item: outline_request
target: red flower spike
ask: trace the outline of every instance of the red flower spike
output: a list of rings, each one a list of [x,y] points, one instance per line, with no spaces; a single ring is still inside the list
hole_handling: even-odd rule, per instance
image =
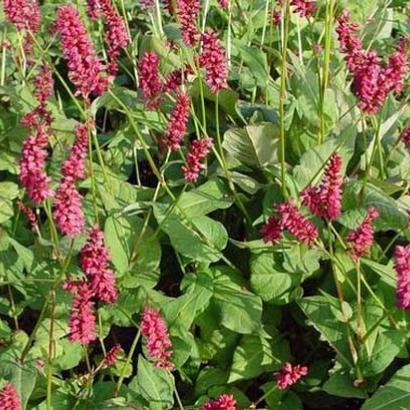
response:
[[[401,309],[410,310],[410,244],[405,246],[396,246],[395,251],[395,269],[397,273],[396,302],[397,307]]]
[[[21,410],[21,406],[20,399],[17,392],[16,388],[11,384],[9,383],[4,386],[0,391],[0,409],[3,410]]]
[[[308,375],[308,367],[299,365],[293,365],[290,363],[285,363],[282,367],[280,371],[274,374],[277,382],[277,386],[279,390],[284,390],[290,387],[296,383],[304,376]]]
[[[235,410],[237,409],[237,405],[236,400],[235,400],[233,395],[223,394],[216,400],[211,400],[204,404],[201,408],[201,410]]]

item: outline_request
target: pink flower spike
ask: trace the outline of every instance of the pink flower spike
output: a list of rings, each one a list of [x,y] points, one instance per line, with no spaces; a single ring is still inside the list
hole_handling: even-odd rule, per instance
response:
[[[283,232],[283,227],[280,218],[273,216],[271,216],[265,225],[263,225],[260,231],[263,236],[263,239],[265,243],[271,242],[274,245],[279,241],[282,236]]]
[[[216,93],[222,89],[227,88],[228,71],[227,60],[224,48],[223,48],[217,35],[212,29],[209,29],[203,33],[201,39],[201,51],[199,57],[199,66],[205,69],[206,77],[206,81],[212,92]]]
[[[209,138],[202,139],[196,140],[191,144],[189,152],[187,156],[187,164],[182,167],[185,179],[188,182],[196,182],[198,178],[201,171],[206,168],[202,162],[206,157],[208,155],[213,144],[213,139]]]
[[[78,341],[82,344],[87,345],[96,339],[95,328],[95,324],[96,320],[94,311],[93,292],[87,281],[79,281],[75,282],[70,280],[63,284],[63,288],[69,292],[74,294],[70,315],[70,319],[69,326],[70,330],[69,339],[72,343]]]
[[[400,136],[400,138],[403,142],[406,147],[406,148],[410,150],[410,124],[408,124],[403,130]]]
[[[25,215],[29,222],[31,229],[34,230],[37,226],[37,218],[35,214],[32,209],[23,203],[23,202],[19,200],[18,199],[17,204],[19,208]]]
[[[304,376],[308,375],[308,367],[299,365],[293,365],[287,362],[282,367],[280,371],[274,374],[277,382],[277,386],[279,390],[284,390],[290,387],[296,383]]]
[[[100,9],[99,0],[86,0],[87,6],[87,13],[89,18],[94,21],[98,19],[100,15],[101,11]]]
[[[117,343],[109,350],[103,360],[103,366],[104,368],[109,367],[113,365],[117,362],[118,358],[119,355],[122,349],[121,348],[120,344]]]
[[[33,135],[31,135],[23,142],[21,154],[19,178],[21,183],[26,189],[28,197],[36,204],[40,204],[46,199],[54,195],[50,187],[51,179],[47,176],[45,168],[46,164],[48,139],[44,126],[39,126]]]
[[[80,262],[81,268],[86,275],[90,283],[90,287],[97,298],[98,298],[108,303],[115,303],[118,297],[118,293],[116,285],[114,272],[109,267],[109,263],[110,259],[108,251],[104,243],[104,235],[97,225],[89,230],[87,242],[80,251]]]
[[[146,104],[148,109],[154,108],[158,105],[159,101],[159,95],[162,90],[162,83],[160,79],[159,70],[159,66],[160,60],[158,55],[154,52],[145,52],[140,61],[138,66],[138,70],[140,83],[140,87]]]
[[[0,390],[0,409],[3,410],[21,410],[21,406],[20,399],[19,397],[16,389],[12,384],[8,383]]]
[[[292,202],[291,199],[276,206],[276,210],[280,215],[281,223],[284,229],[286,229],[301,242],[302,242],[308,246],[311,246],[318,237],[318,231],[314,224],[304,217]]]
[[[63,177],[63,178],[56,193],[55,198],[53,217],[59,230],[64,234],[72,238],[77,236],[82,233],[85,225],[84,214],[82,208],[82,197],[76,188],[74,179],[71,176]]]
[[[182,40],[187,46],[192,47],[196,45],[199,39],[199,34],[197,26],[197,19],[200,7],[200,4],[198,0],[176,0],[177,8],[177,12],[179,20],[181,33],[182,33]]]
[[[318,188],[308,187],[301,193],[304,205],[305,205],[309,208],[312,213],[321,218],[325,218],[331,220],[337,219],[341,213],[341,208],[342,192],[341,188],[343,180],[341,175],[342,159],[338,153],[334,153],[330,158],[324,172],[324,176],[322,182]]]
[[[229,6],[229,0],[219,0],[219,4],[221,8],[227,9]]]
[[[172,370],[173,370],[174,366],[172,362],[169,360],[172,355],[172,345],[164,319],[160,316],[159,311],[153,308],[146,306],[142,314],[141,329],[142,334],[146,337],[146,344],[148,352],[148,356],[156,361],[155,366]]]
[[[178,150],[183,142],[184,136],[186,132],[189,115],[190,101],[188,95],[182,94],[178,97],[175,108],[171,115],[166,132],[163,139],[163,143],[168,149],[173,150]]]
[[[395,269],[397,273],[396,302],[397,307],[401,309],[410,310],[410,244],[405,246],[396,246],[395,251]]]
[[[290,4],[295,7],[294,12],[299,14],[301,18],[302,17],[310,17],[315,12],[316,8],[315,2],[314,1],[304,0],[292,0]]]
[[[68,76],[70,80],[74,85],[76,89],[76,95],[80,95],[87,100],[93,95],[99,96],[108,89],[109,79],[104,72],[104,67],[101,62],[96,53],[94,47],[83,23],[76,9],[71,5],[59,6],[57,13],[57,18],[55,22],[55,28],[60,35],[63,54],[68,66]]]
[[[201,408],[201,410],[235,410],[237,409],[237,405],[236,400],[235,400],[233,395],[223,394],[216,400],[211,400],[204,404]]]
[[[378,218],[379,214],[376,208],[371,207],[368,211],[366,216],[363,221],[356,229],[349,232],[347,236],[347,241],[351,243],[352,245],[349,251],[354,261],[358,260],[363,256],[368,254],[373,243],[374,237],[374,232],[372,224],[374,219]]]
[[[75,132],[76,136],[76,140],[71,149],[69,156],[62,166],[62,173],[64,177],[70,177],[74,179],[85,179],[86,156],[87,157],[90,126],[89,124],[82,124],[77,126]]]

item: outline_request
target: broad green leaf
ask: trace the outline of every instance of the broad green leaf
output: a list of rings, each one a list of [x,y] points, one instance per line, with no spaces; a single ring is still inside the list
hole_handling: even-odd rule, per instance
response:
[[[301,299],[298,303],[301,308],[311,323],[321,335],[336,351],[341,362],[348,367],[352,367],[352,360],[351,353],[348,346],[347,330],[346,329],[347,324],[340,321],[335,316],[334,311],[340,311],[339,301],[335,298],[329,295],[325,296],[314,296]]]
[[[250,279],[252,290],[264,300],[280,304],[287,303],[291,300],[291,296],[292,290],[300,284],[301,275],[297,272],[291,273],[285,271],[276,265],[274,261],[273,252],[264,252],[257,254],[253,254],[250,259],[251,279]]]
[[[264,331],[259,331],[254,334],[242,336],[241,340],[234,353],[232,365],[229,376],[228,383],[232,383],[241,380],[254,378],[265,372],[269,372],[280,368],[281,364],[289,358],[289,353],[286,344],[281,338],[279,334],[275,334],[273,337]]]
[[[0,223],[4,222],[13,216],[13,209],[12,200],[18,196],[18,185],[12,182],[6,181],[0,183]]]
[[[175,210],[170,210],[171,206],[163,204],[154,204],[154,214],[163,231],[167,233],[175,250],[183,255],[196,261],[207,262],[215,262],[221,258],[221,252],[226,246],[228,238],[226,230],[222,224],[206,216],[200,216],[187,220],[175,212]]]
[[[245,334],[251,333],[259,329],[261,324],[262,304],[262,299],[234,282],[229,276],[218,271],[213,271],[214,295],[214,300],[216,304],[220,309],[221,313],[221,323],[227,328],[238,333]]]
[[[410,364],[399,369],[385,385],[380,387],[371,398],[367,400],[361,408],[361,410],[389,410],[396,409],[405,410],[409,409],[410,397]]]
[[[367,393],[359,387],[354,386],[354,381],[350,375],[346,372],[338,372],[331,375],[329,379],[324,383],[323,388],[329,394],[341,397],[347,397],[364,398],[364,399],[368,397]]]
[[[141,234],[144,224],[142,219],[137,216],[110,217],[106,219],[104,231],[106,244],[109,248],[113,263],[115,267],[121,275],[126,275],[126,287],[133,287],[141,286],[152,287],[156,284],[159,276],[157,273],[161,256],[161,249],[158,240],[152,236],[152,231],[150,227],[147,227],[142,235]]]
[[[156,367],[141,356],[138,357],[138,371],[137,375],[130,383],[129,388],[142,396],[149,404],[149,409],[155,410],[172,409],[174,401],[173,396],[173,389],[174,383],[172,374],[161,368]]]
[[[223,148],[227,151],[229,155],[245,165],[263,169],[265,167],[278,163],[278,153],[279,131],[277,126],[271,123],[262,123],[264,124],[251,125],[241,128],[233,128],[228,130],[224,136]]]
[[[266,87],[268,83],[269,74],[266,54],[260,49],[254,46],[249,46],[243,45],[239,47],[240,55],[244,62],[249,68],[251,73],[255,80],[255,84],[262,88]]]

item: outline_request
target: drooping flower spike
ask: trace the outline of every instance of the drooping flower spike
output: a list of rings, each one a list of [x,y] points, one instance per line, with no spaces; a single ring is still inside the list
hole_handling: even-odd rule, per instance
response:
[[[197,26],[197,19],[200,7],[199,0],[176,0],[178,20],[180,25],[180,29],[182,34],[182,39],[186,46],[192,47],[196,45],[200,37],[199,32]]]
[[[198,180],[200,172],[205,168],[203,161],[209,153],[213,144],[213,140],[210,138],[205,138],[203,139],[196,140],[191,144],[189,152],[187,156],[187,163],[182,168],[186,182],[195,182]]]
[[[170,360],[172,353],[172,343],[169,336],[166,323],[160,314],[158,310],[148,306],[146,306],[142,314],[141,329],[142,335],[146,337],[146,345],[149,357],[155,360],[155,366],[172,370],[173,370],[174,365]]]
[[[283,390],[287,389],[298,382],[302,377],[308,375],[308,367],[300,365],[293,365],[287,362],[282,367],[278,373],[274,373],[276,380],[277,386],[279,390]]]
[[[396,246],[394,255],[395,257],[395,268],[397,275],[396,302],[397,307],[401,309],[410,310],[410,244],[405,246]]]
[[[142,96],[147,107],[147,108],[152,109],[158,105],[160,101],[159,96],[163,88],[159,72],[159,65],[160,61],[159,57],[155,52],[151,51],[152,52],[145,52],[139,62],[138,68],[139,80],[139,86],[142,91]]]
[[[236,410],[237,408],[237,403],[233,395],[223,394],[222,395],[218,397],[219,398],[215,400],[211,400],[204,404],[201,408],[201,410]]]

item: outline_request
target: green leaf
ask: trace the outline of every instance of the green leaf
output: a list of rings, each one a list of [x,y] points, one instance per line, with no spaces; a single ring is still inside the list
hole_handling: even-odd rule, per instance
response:
[[[241,340],[234,353],[232,365],[228,381],[229,384],[239,380],[254,378],[265,372],[269,372],[280,368],[281,364],[288,359],[289,353],[285,342],[280,338],[279,334],[275,334],[274,338],[264,331],[260,331],[255,334],[242,336]]]
[[[156,284],[159,276],[157,273],[161,257],[161,249],[157,238],[152,235],[153,233],[150,227],[147,226],[142,236],[140,234],[142,231],[144,223],[142,219],[137,216],[129,216],[111,217],[106,219],[104,231],[105,241],[110,250],[113,264],[120,274],[127,274],[126,279],[126,287],[133,287],[141,286],[152,287]]]
[[[269,73],[266,54],[260,49],[254,46],[249,46],[243,45],[239,47],[240,55],[244,62],[248,67],[255,80],[255,82],[259,87],[264,88],[267,86],[267,78],[269,77]]]
[[[322,336],[336,351],[341,362],[348,367],[352,367],[352,360],[350,351],[348,345],[348,341],[346,327],[347,324],[342,322],[335,316],[334,311],[340,311],[339,301],[335,298],[329,295],[324,296],[316,296],[304,298],[298,302],[299,305],[311,323]]]
[[[337,396],[342,397],[347,397],[362,398],[366,399],[368,396],[366,392],[358,387],[354,387],[354,381],[347,372],[338,372],[332,375],[331,375],[329,379],[324,383],[323,388],[328,394]]]
[[[214,180],[210,180],[197,188],[182,194],[178,202],[179,206],[187,217],[195,218],[196,217],[205,215],[218,209],[225,209],[230,207],[232,203],[228,189],[221,180],[218,179]]]
[[[18,185],[12,182],[6,181],[0,183],[0,224],[6,221],[13,216],[13,207],[12,200],[18,196]]]
[[[237,284],[227,275],[217,270],[213,270],[214,296],[214,300],[216,304],[220,309],[221,313],[221,323],[227,328],[238,333],[245,334],[252,333],[260,328],[262,309],[262,300],[257,296]]]
[[[199,216],[188,221],[174,211],[169,212],[171,206],[163,204],[154,204],[154,214],[163,231],[168,234],[171,242],[176,251],[187,257],[196,261],[207,262],[213,262],[218,261],[221,257],[221,252],[226,246],[228,238],[226,230],[222,224],[206,216]]]
[[[174,401],[173,396],[173,389],[174,383],[172,375],[164,369],[156,367],[151,364],[140,355],[138,359],[138,372],[136,377],[130,382],[129,387],[132,390],[143,397],[149,404],[149,409],[153,410],[172,409]]]
[[[292,290],[300,284],[301,275],[296,272],[292,273],[284,271],[280,267],[276,266],[272,252],[264,252],[257,254],[252,254],[250,260],[251,279],[250,279],[252,290],[261,297],[263,301],[267,301],[279,304],[289,303],[292,295]]]
[[[380,387],[371,398],[367,400],[361,408],[361,410],[376,410],[409,409],[410,397],[410,365],[406,365],[396,372],[386,385]]]
[[[278,153],[279,131],[277,126],[271,123],[265,123],[256,125],[250,125],[243,128],[232,128],[227,131],[224,136],[223,148],[234,158],[245,165],[263,169],[265,167],[278,163]]]

